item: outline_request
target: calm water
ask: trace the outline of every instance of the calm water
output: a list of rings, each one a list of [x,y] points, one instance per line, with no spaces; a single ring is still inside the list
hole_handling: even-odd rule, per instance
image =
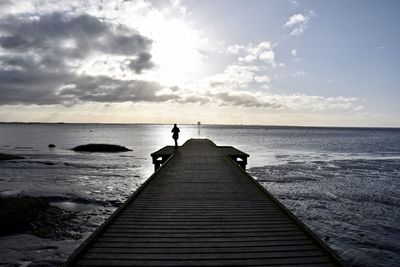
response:
[[[352,266],[400,266],[400,140],[400,129],[354,129],[202,126],[199,132],[197,126],[181,125],[180,143],[190,138],[209,138],[219,145],[231,145],[250,154],[248,171],[321,237],[330,239],[326,242],[334,249]],[[128,197],[154,171],[149,154],[166,145],[172,145],[171,131],[172,125],[113,125],[79,124],[0,124],[0,152],[23,155],[27,159],[11,162],[0,162],[0,195],[12,195],[22,192],[27,195],[47,197],[53,205],[78,212],[86,218],[81,231],[84,238]],[[60,265],[82,240],[56,240],[42,239],[25,234],[0,238],[0,264],[14,266]],[[87,143],[111,143],[129,147],[134,151],[116,154],[78,153],[69,150],[75,146]],[[47,148],[50,143],[56,144],[55,150]]]

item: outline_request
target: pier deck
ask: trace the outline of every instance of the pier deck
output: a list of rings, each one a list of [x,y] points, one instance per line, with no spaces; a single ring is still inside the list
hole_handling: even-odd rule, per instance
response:
[[[270,194],[264,189],[237,164],[227,151],[233,153],[230,147],[218,147],[207,139],[191,139],[176,151],[128,200],[124,205],[120,208],[85,242],[70,257],[65,266],[315,266],[341,266],[340,258],[305,226],[289,212]]]

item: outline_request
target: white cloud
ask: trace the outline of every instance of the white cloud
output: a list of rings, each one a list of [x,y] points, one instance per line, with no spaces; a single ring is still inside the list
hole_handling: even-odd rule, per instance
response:
[[[306,73],[303,71],[297,71],[293,73],[292,76],[295,77],[302,77],[306,76]]]
[[[289,27],[304,23],[308,21],[310,19],[299,12],[298,14],[292,15],[285,24],[284,26],[287,27]]]
[[[302,58],[298,57],[298,51],[296,49],[292,49],[291,52],[292,57],[292,61],[297,62],[301,61],[301,59]]]
[[[311,18],[315,16],[315,12],[311,10],[309,10],[308,12],[295,14],[289,17],[287,21],[284,25],[284,29],[285,28],[291,29],[290,35],[300,35],[304,33],[304,32],[308,27],[309,22]]]
[[[250,54],[251,55],[247,55],[243,57],[240,57],[237,59],[241,62],[248,62],[248,63],[253,61],[257,59],[257,56]]]
[[[174,11],[178,11],[179,13],[182,17],[186,17],[187,15],[187,9],[183,4],[181,0],[170,0],[171,6],[171,10],[166,10],[167,12]]]
[[[262,75],[264,76],[255,76],[254,79],[257,83],[269,83],[271,80],[271,78],[266,75]]]
[[[298,1],[294,0],[289,0],[289,2],[292,6],[296,7],[300,6],[299,5]]]
[[[325,97],[312,95],[296,94],[291,95],[277,95],[271,96],[276,102],[285,107],[292,110],[299,110],[320,111],[337,110],[341,110],[358,111],[363,109],[364,107],[358,104],[359,99],[354,97],[345,97],[341,96],[337,97]]]
[[[249,108],[265,108],[291,112],[296,111],[312,112],[337,111],[342,111],[359,112],[365,108],[359,104],[360,99],[352,97],[325,97],[312,95],[298,94],[285,95],[281,94],[271,94],[259,92],[251,92],[242,90],[234,91],[225,89],[223,90],[212,90],[210,89],[200,95],[196,94],[192,94],[193,98],[189,97],[186,99],[191,99],[191,102],[196,102],[201,104],[214,103],[220,106],[239,106]]]
[[[254,81],[255,73],[260,71],[259,67],[254,66],[234,65],[228,65],[225,70],[221,73],[208,78],[207,79],[207,86],[212,88],[225,89],[235,90],[240,89],[246,89],[248,85]]]
[[[275,63],[274,58],[275,60],[275,55],[274,51],[270,50],[269,51],[265,51],[260,54],[259,57],[259,58],[265,62],[270,63],[268,64],[274,65]]]
[[[264,41],[257,44],[250,43],[246,45],[240,45],[236,44],[228,46],[227,51],[231,54],[240,56],[238,58],[239,62],[252,63],[259,61],[264,62],[262,63],[267,63],[272,66],[280,65],[275,62],[275,53],[273,49],[277,45],[268,41]]]
[[[228,53],[236,55],[239,54],[240,51],[244,50],[245,46],[236,44],[228,46],[227,50],[228,52]]]

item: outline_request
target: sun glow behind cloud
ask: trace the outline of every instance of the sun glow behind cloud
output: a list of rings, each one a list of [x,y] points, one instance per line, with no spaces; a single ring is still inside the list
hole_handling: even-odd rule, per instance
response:
[[[299,112],[307,113],[308,118],[317,111],[331,117],[331,112],[355,114],[364,109],[362,98],[348,94],[344,96],[332,90],[329,94],[321,91],[302,91],[298,83],[313,77],[313,72],[302,68],[302,64],[306,59],[303,49],[282,44],[282,40],[269,39],[260,34],[260,39],[228,43],[222,31],[219,36],[207,34],[198,22],[194,25],[185,2],[178,1],[164,2],[162,8],[153,2],[144,0],[128,1],[110,1],[92,0],[83,2],[74,0],[61,4],[54,0],[16,1],[9,5],[10,15],[18,27],[6,24],[10,20],[0,10],[0,30],[4,30],[0,35],[0,72],[9,77],[8,71],[12,70],[14,77],[26,77],[40,82],[29,83],[7,80],[0,87],[1,104],[20,105],[52,105],[59,110],[74,106],[82,110],[87,106],[97,106],[105,112],[113,113],[106,117],[100,113],[85,117],[96,121],[104,119],[128,122],[132,117],[134,121],[168,122],[168,118],[160,113],[153,112],[151,107],[164,110],[170,109],[175,114],[173,120],[198,121],[191,114],[198,114],[205,120],[221,123],[243,122],[259,124],[280,121],[285,122],[284,116],[295,118],[300,116],[287,116]],[[289,39],[305,38],[317,16],[312,10],[301,10],[300,4],[295,6],[298,10],[290,12],[282,21],[280,31]],[[140,117],[122,115],[133,110],[140,111]],[[61,34],[56,31],[46,31],[49,25],[60,28]],[[276,84],[283,84],[290,89],[284,91]],[[35,18],[39,23],[28,23],[28,18]],[[52,42],[41,42],[46,38]],[[21,53],[27,57],[22,61]]]
[[[141,74],[139,78],[150,81],[156,81],[166,86],[181,86],[186,82],[198,77],[203,56],[200,51],[207,43],[207,38],[201,37],[198,31],[194,30],[187,21],[184,7],[182,7],[179,1],[173,1],[171,6],[163,9],[157,9],[148,2],[140,0],[136,1],[126,1],[112,5],[101,4],[101,8],[91,9],[87,12],[94,15],[103,17],[117,24],[127,25],[129,27],[138,31],[143,35],[152,40],[150,53],[152,62],[154,62],[154,69]],[[92,73],[96,72],[99,74],[106,72],[110,73],[110,67],[106,65],[104,59],[97,57],[86,65],[85,70]],[[114,58],[114,64],[108,64],[119,67],[111,71],[115,77],[134,78],[138,78],[136,75],[131,75],[124,73],[124,69],[119,68],[121,62]]]
[[[197,33],[190,28],[188,24],[181,20],[174,20],[164,24],[155,26],[160,30],[152,36],[154,40],[152,52],[153,52],[153,59],[157,66],[157,71],[155,78],[162,83],[170,86],[181,85],[188,81],[189,81],[198,76],[199,68],[201,64],[202,56],[199,50],[199,45],[202,42]]]

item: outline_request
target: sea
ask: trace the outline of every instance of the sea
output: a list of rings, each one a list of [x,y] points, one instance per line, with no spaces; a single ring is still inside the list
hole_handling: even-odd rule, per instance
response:
[[[341,256],[349,266],[400,266],[400,128],[346,128],[208,125],[178,125],[180,129],[180,145],[190,138],[208,138],[218,145],[229,145],[249,154],[247,171]],[[58,266],[120,205],[154,172],[150,154],[166,145],[173,145],[171,130],[174,125],[138,124],[68,124],[0,123],[0,153],[18,154],[26,158],[21,160],[0,161],[0,196],[9,196],[21,194],[46,198],[52,205],[74,212],[83,218],[78,239],[60,239],[42,238],[26,233],[0,237],[0,266]],[[83,153],[70,150],[75,146],[90,143],[104,143],[122,145],[133,150],[121,153]],[[56,148],[49,148],[48,144],[54,144]]]

